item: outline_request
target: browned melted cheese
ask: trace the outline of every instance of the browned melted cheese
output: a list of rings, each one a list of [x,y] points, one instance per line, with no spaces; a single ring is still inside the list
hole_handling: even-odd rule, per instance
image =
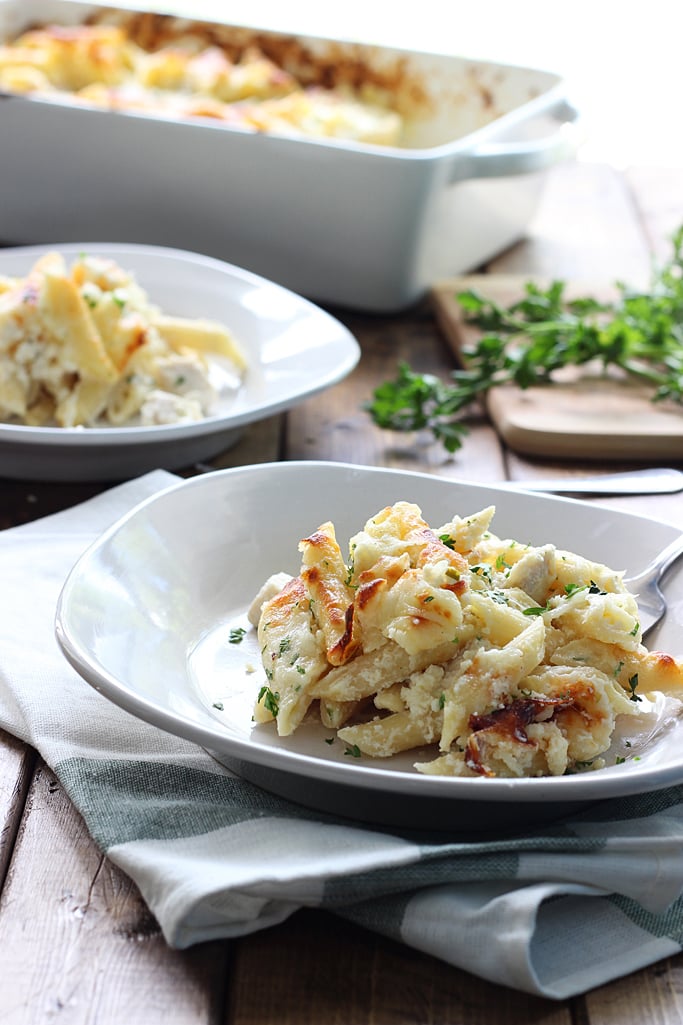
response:
[[[514,701],[504,707],[485,714],[474,714],[470,716],[469,725],[472,732],[465,749],[465,759],[467,766],[479,775],[490,776],[495,775],[483,761],[483,753],[480,748],[480,734],[487,734],[506,739],[522,744],[529,744],[529,737],[526,728],[533,722],[542,721],[546,722],[556,717],[558,713],[577,708],[571,700],[560,698],[541,699],[535,698],[523,698]]]

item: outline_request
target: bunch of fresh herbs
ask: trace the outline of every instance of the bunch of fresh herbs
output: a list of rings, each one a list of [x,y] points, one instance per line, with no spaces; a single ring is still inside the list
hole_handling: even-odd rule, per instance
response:
[[[465,366],[454,370],[449,381],[414,372],[406,362],[399,364],[397,380],[381,383],[366,407],[377,426],[403,432],[427,429],[451,452],[461,447],[467,428],[462,419],[471,405],[496,385],[514,384],[523,389],[552,382],[554,373],[562,368],[590,363],[619,368],[628,376],[646,382],[653,401],[672,400],[683,405],[683,225],[673,236],[673,252],[669,260],[653,273],[649,290],[636,291],[619,282],[615,283],[616,300],[604,303],[590,297],[567,299],[567,282],[555,280],[545,289],[530,281],[526,282],[523,297],[506,308],[470,289],[457,295],[466,322],[480,331],[477,342],[463,350]]]

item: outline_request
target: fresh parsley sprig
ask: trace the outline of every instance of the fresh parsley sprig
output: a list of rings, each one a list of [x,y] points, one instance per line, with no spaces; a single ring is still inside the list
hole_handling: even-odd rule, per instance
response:
[[[466,321],[483,332],[476,343],[465,350],[466,366],[452,372],[450,381],[414,372],[406,362],[399,363],[396,380],[381,383],[366,407],[378,427],[403,432],[428,429],[451,453],[461,447],[467,428],[462,416],[495,385],[514,384],[523,389],[552,381],[554,372],[564,367],[597,363],[605,369],[615,367],[648,385],[653,402],[668,400],[683,404],[683,225],[672,237],[673,252],[668,262],[654,271],[648,291],[636,291],[619,282],[614,283],[617,297],[613,302],[601,302],[591,297],[567,299],[565,281],[557,280],[544,289],[532,281],[526,282],[523,297],[506,308],[471,289],[457,294]]]

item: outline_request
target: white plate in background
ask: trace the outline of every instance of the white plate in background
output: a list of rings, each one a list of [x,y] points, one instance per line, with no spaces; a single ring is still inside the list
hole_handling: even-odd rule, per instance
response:
[[[235,771],[268,790],[317,809],[377,822],[466,831],[501,829],[559,815],[591,802],[660,788],[683,781],[683,722],[676,722],[634,760],[592,772],[555,778],[509,779],[451,778],[420,775],[413,767],[415,752],[380,760],[346,757],[342,743],[325,744],[332,731],[307,723],[288,738],[279,738],[272,726],[256,726],[251,719],[255,699],[265,680],[252,630],[239,645],[229,643],[230,628],[246,625],[246,609],[266,578],[275,571],[299,572],[298,541],[327,519],[333,520],[343,550],[349,538],[378,510],[401,499],[415,501],[434,527],[492,504],[497,508],[492,527],[495,534],[535,544],[550,543],[634,574],[678,534],[672,525],[578,501],[452,481],[416,473],[314,461],[256,465],[216,472],[181,483],[144,502],[101,537],[77,563],[64,586],[57,611],[56,634],[68,661],[98,691],[139,718],[202,746]],[[664,585],[671,610],[648,645],[683,656],[683,567],[671,570]]]
[[[112,480],[135,476],[154,468],[176,469],[213,456],[233,445],[246,425],[289,408],[344,378],[355,367],[361,353],[357,342],[343,324],[312,303],[282,287],[235,266],[198,254],[164,247],[86,242],[9,248],[0,251],[0,274],[23,277],[42,254],[57,250],[70,262],[83,252],[113,258],[124,270],[131,271],[150,299],[164,314],[216,320],[228,327],[245,353],[249,365],[241,388],[220,398],[215,414],[194,423],[145,427],[135,426],[82,428],[32,427],[0,422],[0,477],[67,481]]]

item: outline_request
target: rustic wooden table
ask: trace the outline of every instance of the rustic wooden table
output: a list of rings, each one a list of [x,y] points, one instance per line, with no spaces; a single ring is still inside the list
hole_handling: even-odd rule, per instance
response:
[[[207,943],[184,952],[169,950],[131,882],[101,855],[56,780],[35,752],[8,735],[0,735],[0,936],[1,1022],[122,1023],[230,1023],[234,1025],[363,1025],[539,1023],[597,1025],[683,1021],[683,954],[574,999],[559,1004],[498,987],[324,913],[300,912],[281,925],[239,940]],[[610,466],[522,459],[504,447],[485,419],[473,423],[464,448],[452,458],[437,448],[375,429],[361,405],[379,382],[393,375],[399,359],[408,359],[417,370],[447,373],[454,363],[427,302],[397,316],[375,316],[332,310],[356,335],[363,351],[359,366],[348,379],[290,412],[253,426],[238,445],[211,464],[220,467],[281,459],[321,459],[398,467],[482,482],[593,472]],[[642,168],[620,173],[609,167],[578,163],[559,167],[550,173],[539,210],[525,240],[485,267],[485,271],[638,282],[648,277],[652,255],[665,256],[667,239],[683,220],[683,170]],[[5,481],[0,481],[0,529],[27,522],[90,497],[103,486]],[[682,496],[611,498],[612,506],[683,525]]]

